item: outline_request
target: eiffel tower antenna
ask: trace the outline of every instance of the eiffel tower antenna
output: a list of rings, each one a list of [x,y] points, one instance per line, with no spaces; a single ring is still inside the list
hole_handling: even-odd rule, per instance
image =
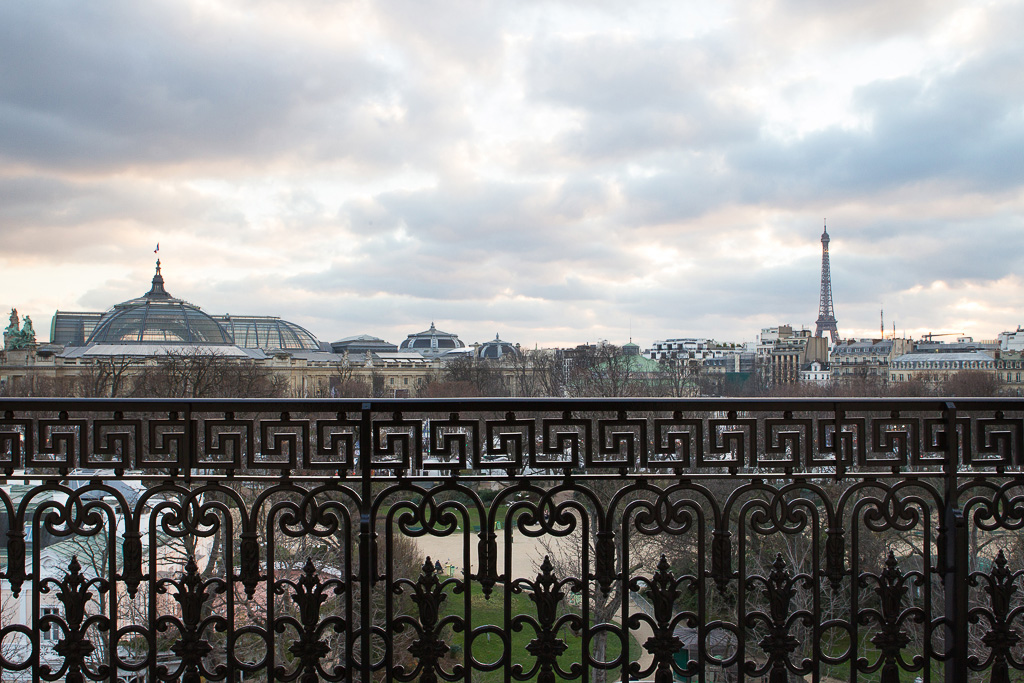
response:
[[[819,314],[816,324],[815,337],[822,337],[824,332],[829,332],[832,343],[836,344],[839,340],[838,329],[833,307],[828,245],[830,240],[826,224],[821,238],[822,250],[821,284],[819,310]]]

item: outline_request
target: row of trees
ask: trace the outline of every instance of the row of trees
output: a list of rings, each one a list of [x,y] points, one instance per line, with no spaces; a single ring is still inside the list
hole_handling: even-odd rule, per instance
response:
[[[504,357],[500,365],[492,361],[463,356],[446,362],[444,369],[419,386],[419,395],[432,398],[453,397],[511,396],[522,397],[624,397],[657,396],[679,397],[701,395],[699,366],[691,363],[664,363],[653,372],[645,358],[625,354],[619,346],[605,345],[597,347],[585,347],[567,352],[528,351],[521,355]]]
[[[619,347],[607,345],[564,352],[534,351],[504,357],[501,363],[465,356],[456,357],[411,388],[413,395],[428,398],[469,397],[683,397],[700,396],[819,397],[894,396],[917,397],[940,396],[998,396],[1002,389],[993,374],[967,369],[945,378],[916,377],[906,382],[892,383],[883,377],[849,377],[824,384],[806,383],[770,385],[763,373],[755,372],[745,376],[710,371],[696,360],[653,361],[624,353]],[[283,397],[289,394],[288,378],[252,360],[231,358],[198,350],[191,353],[165,355],[147,362],[128,356],[99,357],[75,376],[56,379],[33,375],[9,380],[0,389],[0,396],[43,396],[192,398],[211,397]],[[395,396],[384,373],[376,370],[360,375],[348,363],[338,363],[331,375],[312,389],[316,396],[342,398],[378,398]]]
[[[627,355],[618,347],[607,345],[569,354],[558,354],[545,351],[531,352],[509,359],[503,365],[463,356],[447,362],[445,368],[419,387],[418,396],[441,398],[446,397],[507,396],[528,397],[677,397],[718,396],[787,397],[861,397],[998,396],[1002,389],[993,374],[977,370],[964,370],[945,378],[918,376],[908,381],[896,383],[879,376],[836,379],[824,385],[809,382],[771,385],[763,373],[754,372],[744,377],[711,371],[695,360],[664,360],[655,367],[652,362],[634,355]]]
[[[236,359],[197,350],[189,353],[163,355],[154,362],[148,363],[130,356],[115,356],[98,358],[73,377],[53,378],[33,375],[9,380],[0,391],[1,396],[72,396],[94,398],[143,397],[170,398],[285,397],[288,393],[288,379],[248,359]]]

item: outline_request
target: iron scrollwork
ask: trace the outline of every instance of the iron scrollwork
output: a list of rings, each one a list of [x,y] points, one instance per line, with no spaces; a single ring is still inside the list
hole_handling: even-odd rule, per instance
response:
[[[200,683],[202,673],[222,675],[225,668],[221,666],[211,673],[204,665],[203,659],[214,650],[205,634],[210,627],[225,629],[227,624],[223,616],[209,613],[205,606],[216,594],[224,592],[227,588],[225,582],[218,578],[202,579],[194,557],[190,557],[185,566],[183,575],[178,580],[164,579],[157,582],[156,589],[159,594],[166,593],[170,587],[174,589],[173,598],[180,608],[181,618],[163,615],[156,623],[157,631],[164,631],[173,625],[178,631],[178,637],[170,647],[170,651],[181,660],[177,672],[169,673],[166,667],[158,667],[158,674],[163,679],[179,678],[185,683]]]
[[[447,624],[458,630],[464,630],[464,623],[461,618],[453,616],[441,617],[442,604],[448,599],[444,588],[451,586],[454,593],[460,593],[463,589],[458,579],[439,580],[435,563],[427,556],[417,581],[400,580],[393,589],[400,594],[405,586],[411,587],[411,599],[418,609],[418,619],[402,616],[394,620],[394,628],[399,633],[409,626],[415,630],[416,638],[408,648],[418,663],[410,672],[399,666],[394,673],[399,680],[419,680],[425,683],[437,683],[439,676],[447,677],[441,671],[441,660],[450,648],[441,636],[441,632]],[[458,675],[456,670],[451,677]]]
[[[1024,401],[743,400],[496,400],[246,402],[24,400],[0,398],[0,536],[4,595],[20,616],[0,619],[0,665],[29,679],[83,681],[143,676],[152,681],[254,678],[282,681],[394,679],[399,681],[582,680],[602,671],[608,680],[634,676],[667,683],[680,675],[706,683],[711,672],[783,683],[794,676],[900,680],[944,666],[950,676],[976,670],[996,683],[1008,683],[1021,669],[1024,560],[1013,541],[1024,525]]]
[[[767,657],[766,665],[760,666],[750,662],[746,664],[747,672],[754,675],[767,671],[770,683],[786,683],[789,671],[796,673],[807,673],[789,659],[801,643],[790,631],[794,622],[801,619],[807,627],[813,623],[811,614],[806,610],[794,610],[791,605],[799,584],[806,589],[813,586],[808,576],[793,574],[782,555],[778,553],[771,566],[772,570],[767,577],[753,576],[747,579],[748,586],[752,587],[758,584],[763,586],[762,594],[768,605],[768,612],[757,610],[746,616],[746,624],[750,629],[761,623],[767,626],[768,633],[757,642]]]
[[[276,667],[275,674],[282,681],[298,680],[302,683],[315,683],[320,680],[336,681],[344,679],[345,666],[336,666],[329,672],[324,670],[321,661],[332,650],[323,638],[324,632],[330,629],[338,633],[344,632],[346,625],[344,619],[336,615],[322,616],[322,610],[331,593],[336,596],[342,595],[346,588],[345,582],[339,579],[322,580],[311,558],[307,558],[298,581],[283,578],[275,584],[276,595],[286,595],[286,587],[292,590],[290,597],[298,609],[298,618],[291,616],[282,616],[277,619],[273,630],[283,634],[290,625],[298,634],[298,639],[288,647],[288,652],[296,659],[297,667],[290,675],[283,666]]]
[[[536,608],[536,618],[520,614],[512,619],[512,630],[519,631],[528,624],[534,629],[534,636],[526,646],[526,651],[536,659],[534,666],[527,672],[519,664],[513,667],[514,676],[520,680],[526,680],[536,674],[538,683],[554,683],[556,672],[562,675],[578,675],[579,664],[574,664],[569,672],[558,666],[558,659],[568,648],[565,640],[558,635],[563,626],[577,630],[583,626],[580,617],[571,613],[558,617],[558,609],[566,595],[565,587],[578,593],[582,588],[578,581],[571,579],[558,579],[549,557],[545,556],[535,580],[519,579],[512,583],[513,593],[525,592]]]
[[[878,661],[872,666],[864,658],[857,662],[861,670],[868,673],[881,669],[881,683],[898,683],[900,669],[915,670],[923,664],[918,658],[908,666],[903,663],[901,653],[912,640],[903,625],[910,619],[921,620],[923,616],[920,609],[913,607],[904,607],[904,602],[910,589],[909,583],[916,580],[917,576],[913,573],[904,574],[899,566],[894,553],[890,550],[884,568],[878,576],[863,576],[860,580],[862,586],[867,587],[871,581],[875,583],[874,591],[878,600],[878,608],[865,609],[859,616],[861,624],[877,623],[878,630],[869,640],[880,652]]]
[[[989,598],[989,605],[973,607],[969,616],[972,623],[979,623],[983,618],[987,623],[988,627],[981,640],[990,651],[985,659],[973,654],[968,662],[973,670],[991,669],[991,683],[1010,683],[1010,668],[1023,669],[1024,664],[1014,656],[1014,649],[1021,641],[1021,634],[1012,624],[1020,617],[1021,607],[1014,607],[1014,598],[1020,589],[1016,584],[1023,574],[1024,570],[1010,571],[1004,550],[1000,549],[989,573],[973,572],[968,580],[973,587],[983,583],[983,589]]]
[[[47,680],[57,680],[62,677],[70,683],[83,683],[86,679],[87,660],[96,647],[85,635],[92,625],[101,631],[109,630],[109,621],[104,614],[87,614],[87,605],[94,596],[92,589],[101,594],[109,591],[109,583],[101,578],[89,579],[83,575],[81,565],[76,557],[72,557],[63,581],[45,579],[40,592],[47,593],[52,586],[56,588],[58,600],[63,608],[63,618],[47,614],[40,619],[40,627],[48,630],[52,627],[59,628],[63,633],[54,647],[54,652],[64,660],[61,666],[56,672],[47,665],[41,666],[41,676]],[[91,678],[109,676],[107,665],[101,665]]]

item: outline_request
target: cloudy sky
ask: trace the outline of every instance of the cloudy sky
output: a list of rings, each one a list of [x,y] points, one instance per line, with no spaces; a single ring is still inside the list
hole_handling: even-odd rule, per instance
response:
[[[761,327],[785,323],[813,328],[818,308],[822,221],[829,223],[835,308],[842,336],[877,336],[882,308],[888,333],[958,332],[986,339],[1024,322],[1024,2],[750,0],[727,2],[324,0],[37,0],[0,4],[0,305],[32,316],[42,339],[55,310],[100,310],[147,291],[158,241],[168,290],[212,313],[281,315],[305,326],[324,341],[366,332],[396,342],[434,322],[470,343],[500,337],[532,347],[633,339],[642,345],[676,335],[752,341]]]

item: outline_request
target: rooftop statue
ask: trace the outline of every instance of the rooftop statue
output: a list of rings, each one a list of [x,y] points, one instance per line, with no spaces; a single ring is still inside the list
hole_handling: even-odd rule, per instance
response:
[[[36,342],[36,334],[34,330],[30,316],[26,315],[24,318],[24,322],[21,331],[22,341],[28,346],[35,346]]]
[[[11,308],[10,323],[4,332],[4,346],[5,350],[15,348],[14,343],[20,339],[19,322],[19,317],[16,308]]]
[[[36,345],[35,332],[29,316],[25,316],[24,325],[19,331],[19,317],[16,309],[12,308],[9,320],[9,325],[4,331],[4,349],[8,350],[34,348]]]

